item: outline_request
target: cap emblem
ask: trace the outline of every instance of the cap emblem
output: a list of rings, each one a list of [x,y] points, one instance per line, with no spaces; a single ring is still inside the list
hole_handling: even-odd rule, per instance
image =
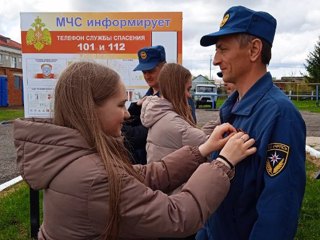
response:
[[[223,18],[220,24],[220,28],[224,26],[228,20],[230,16],[229,14],[226,14]]]
[[[140,58],[142,59],[146,59],[147,57],[147,53],[144,51],[143,50],[140,54]]]

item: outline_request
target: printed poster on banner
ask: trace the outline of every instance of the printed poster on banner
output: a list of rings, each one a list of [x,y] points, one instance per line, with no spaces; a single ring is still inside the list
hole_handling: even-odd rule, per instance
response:
[[[140,71],[132,71],[138,63],[137,53],[140,48],[156,45],[162,45],[166,48],[167,62],[176,62],[182,64],[182,12],[122,12],[100,13],[95,12],[75,13],[49,13],[23,12],[21,16],[22,62],[23,72],[25,117],[41,117],[45,118],[53,116],[54,92],[55,86],[61,72],[72,62],[84,60],[94,61],[112,68],[119,73],[126,86],[129,101],[136,101],[144,95],[148,87]]]

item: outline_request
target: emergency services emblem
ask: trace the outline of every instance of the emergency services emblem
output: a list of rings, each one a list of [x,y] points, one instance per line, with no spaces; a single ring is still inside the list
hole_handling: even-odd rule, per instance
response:
[[[224,26],[228,20],[230,16],[229,14],[226,14],[223,18],[220,24],[220,28]]]
[[[141,51],[143,52],[140,52],[140,58],[142,59],[146,59],[147,57],[147,53],[145,51]]]
[[[289,146],[281,143],[271,143],[269,144],[268,145],[267,153],[266,166],[266,170],[269,176],[273,177],[274,176],[278,175],[284,168],[287,163],[288,158],[289,154]]]
[[[31,25],[34,28],[29,28],[27,32],[26,39],[27,46],[28,45],[33,45],[34,47],[37,51],[41,51],[46,45],[51,45],[52,43],[51,34],[48,28],[44,27],[46,26],[38,16]]]

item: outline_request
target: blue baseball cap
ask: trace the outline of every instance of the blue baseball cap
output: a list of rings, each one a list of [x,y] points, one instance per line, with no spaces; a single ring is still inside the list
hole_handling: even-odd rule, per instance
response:
[[[139,63],[133,71],[146,71],[151,70],[156,67],[159,63],[167,61],[166,60],[166,56],[164,47],[160,45],[156,45],[158,46],[154,46],[143,48],[138,51],[138,55]]]
[[[257,11],[252,10],[242,6],[234,6],[227,10],[220,24],[220,30],[216,32],[205,35],[201,38],[200,43],[201,46],[209,46],[214,44],[218,41],[219,37],[227,35],[242,33],[246,33],[263,39],[269,43],[272,46],[273,41],[275,33],[277,23],[276,19],[267,12]]]

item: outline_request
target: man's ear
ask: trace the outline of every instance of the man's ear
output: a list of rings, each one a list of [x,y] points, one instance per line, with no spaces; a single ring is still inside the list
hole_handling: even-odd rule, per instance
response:
[[[250,49],[250,60],[253,62],[257,61],[258,58],[261,57],[261,53],[263,45],[261,40],[257,38],[256,38],[252,40],[250,46],[251,44]]]

